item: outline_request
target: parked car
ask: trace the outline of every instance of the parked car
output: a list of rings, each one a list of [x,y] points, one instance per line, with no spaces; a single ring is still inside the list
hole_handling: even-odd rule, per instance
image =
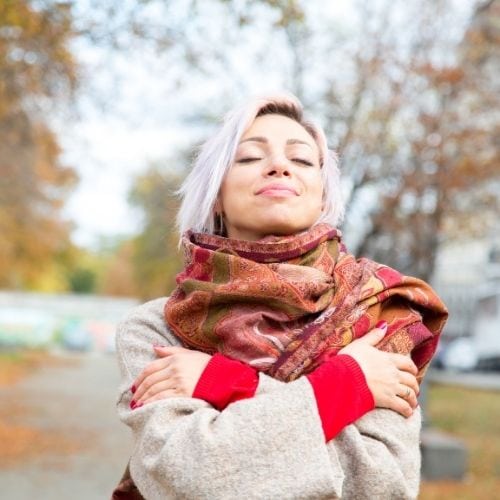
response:
[[[440,358],[443,369],[466,372],[467,371],[472,371],[476,369],[479,359],[477,348],[474,341],[471,337],[460,337],[452,340],[442,347],[439,358]]]

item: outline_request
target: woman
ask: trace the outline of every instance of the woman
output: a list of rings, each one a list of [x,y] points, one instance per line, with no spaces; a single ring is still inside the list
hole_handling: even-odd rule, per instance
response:
[[[346,250],[335,227],[342,215],[338,168],[321,129],[303,119],[301,105],[292,95],[282,95],[250,102],[230,114],[216,134],[206,142],[181,190],[183,197],[178,219],[186,263],[177,279],[178,287],[169,299],[158,299],[137,308],[121,325],[116,339],[123,380],[118,406],[120,417],[134,431],[135,445],[129,472],[145,499],[320,498],[416,498],[418,491],[420,462],[419,447],[420,414],[417,403],[418,385],[435,349],[447,313],[444,306],[425,283],[365,259],[355,260]]]

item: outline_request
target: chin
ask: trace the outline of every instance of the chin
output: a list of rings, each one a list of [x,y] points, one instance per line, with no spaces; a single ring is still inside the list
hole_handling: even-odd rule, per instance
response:
[[[261,229],[261,232],[265,235],[291,235],[299,233],[304,231],[310,228],[312,224],[310,225],[304,224],[300,224],[288,222],[277,221],[274,223],[268,221]]]

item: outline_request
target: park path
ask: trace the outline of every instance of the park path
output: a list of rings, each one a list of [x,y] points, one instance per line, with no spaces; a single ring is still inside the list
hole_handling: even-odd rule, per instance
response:
[[[38,443],[32,448],[42,450],[0,468],[0,498],[20,500],[36,498],[40,500],[97,500],[110,498],[110,493],[122,474],[131,450],[132,442],[129,430],[117,419],[115,405],[119,376],[115,356],[108,354],[91,353],[79,355],[60,355],[58,360],[38,369],[17,383],[0,390],[0,403],[3,415],[10,415],[5,411],[10,405],[13,409],[10,417],[16,421],[11,424],[37,430],[44,441],[43,435],[53,436],[43,446]]]

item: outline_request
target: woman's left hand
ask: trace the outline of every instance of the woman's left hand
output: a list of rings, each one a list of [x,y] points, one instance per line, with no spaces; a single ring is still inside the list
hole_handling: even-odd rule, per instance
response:
[[[130,407],[134,409],[147,403],[171,397],[191,397],[201,375],[212,356],[205,353],[176,346],[152,346],[159,358],[148,364],[135,381],[131,389],[134,395]]]

